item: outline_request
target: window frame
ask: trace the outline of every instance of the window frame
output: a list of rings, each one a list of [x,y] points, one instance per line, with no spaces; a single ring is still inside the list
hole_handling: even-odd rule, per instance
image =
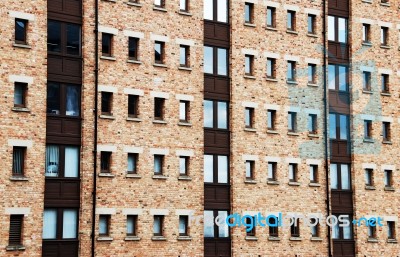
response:
[[[21,247],[23,246],[23,242],[24,222],[24,215],[18,214],[11,214],[10,217],[9,224],[8,245],[8,246],[17,247]]]
[[[256,222],[257,220],[255,216],[253,216],[250,218],[246,218],[245,224],[252,224],[251,222],[253,222],[253,225],[252,229],[249,231],[248,232],[246,228],[246,237],[256,237],[256,226],[257,228],[256,224],[257,224]],[[251,219],[254,221],[250,221],[250,219]]]
[[[161,41],[155,41],[154,44],[154,63],[157,64],[165,64],[165,42]],[[160,47],[160,54],[159,52],[160,57],[158,60],[157,56],[157,52],[156,48],[158,44]],[[159,0],[162,1],[164,0]]]
[[[393,186],[393,171],[388,169],[385,169],[384,172],[384,184],[385,188],[392,188]]]
[[[103,57],[113,57],[113,47],[114,35],[109,33],[102,32],[102,44],[101,53]],[[105,51],[105,44],[109,44],[109,48],[108,51]]]
[[[316,68],[317,70],[317,66],[318,65],[314,64],[309,63],[308,66],[308,84],[316,84],[317,77],[317,73]],[[311,81],[310,79],[311,76]]]
[[[365,43],[370,44],[371,42],[371,25],[366,23],[363,23],[362,25],[363,35],[362,42]]]
[[[278,181],[277,178],[277,162],[268,162],[268,168],[267,181],[275,182]],[[270,173],[273,176],[271,177],[270,178]],[[270,167],[272,168],[270,171]]]
[[[180,237],[181,236],[189,236],[189,216],[187,215],[179,215],[178,219],[179,223],[178,232]],[[185,227],[185,232],[183,233],[180,232],[180,228],[181,220],[183,220]]]
[[[226,6],[226,13],[223,14],[223,17],[226,18],[226,21],[219,21],[220,10],[218,7],[218,0],[211,0],[212,4],[212,16],[213,16],[212,20],[208,19],[203,15],[203,19],[208,22],[218,23],[223,24],[229,24],[230,20],[229,19],[230,14],[229,9],[229,1],[227,0],[225,0]],[[208,6],[204,4],[204,8],[208,7]]]
[[[337,174],[336,176],[337,180],[338,188],[332,188],[332,184],[330,184],[330,186],[331,190],[342,191],[352,192],[352,186],[351,171],[351,167],[349,164],[343,163],[337,163],[335,162],[330,164],[331,165],[336,165],[336,170]],[[348,167],[348,189],[343,189],[342,176],[342,165],[347,165]],[[329,170],[330,174],[330,181],[332,181],[332,169],[330,165]]]
[[[329,42],[333,42],[341,44],[348,44],[349,40],[349,22],[347,17],[338,16],[334,15],[328,15],[328,40]],[[340,19],[344,19],[345,23],[345,42],[341,42],[340,39],[339,20]],[[330,40],[329,37],[329,18],[332,17],[334,18],[334,40]]]
[[[254,180],[255,178],[255,161],[253,160],[246,160],[245,163],[245,179],[248,180]],[[249,175],[251,176],[248,176]]]
[[[296,32],[296,11],[292,10],[287,10],[287,17],[286,28],[287,30],[292,32]]]
[[[127,222],[126,225],[127,223],[126,230],[127,230],[126,232],[126,236],[129,237],[136,237],[137,235],[137,227],[138,219],[138,215],[127,215],[126,218]],[[128,228],[129,220],[132,219],[132,227],[133,233],[128,233]]]
[[[288,166],[288,174],[289,182],[298,182],[298,164],[296,163],[289,163]],[[291,178],[289,177],[294,176]]]
[[[287,74],[286,78],[288,82],[296,82],[297,78],[296,70],[297,62],[295,61],[288,60],[287,63]],[[289,78],[289,70],[291,75]]]
[[[154,7],[159,8],[160,8],[164,9],[166,5],[165,0],[154,0]],[[155,3],[158,1],[161,3],[159,4]]]
[[[244,11],[245,9],[244,16],[244,23],[247,24],[254,24],[254,4],[249,2],[245,2],[244,5]]]
[[[163,121],[165,118],[165,98],[159,97],[154,97],[154,120],[158,120]]]
[[[350,77],[349,71],[349,67],[348,65],[340,64],[329,63],[328,66],[328,87],[330,91],[343,92],[349,93],[349,75]],[[329,78],[329,66],[333,66],[334,67],[335,75],[334,73],[335,80],[334,84],[335,88],[331,88]],[[345,80],[346,78],[345,86],[345,90],[343,90],[341,89],[340,78],[341,80],[340,72],[340,68],[344,68],[345,70]]]
[[[395,221],[387,221],[387,227],[388,225],[387,234],[387,238],[390,240],[396,240],[396,230]]]
[[[188,156],[179,156],[179,175],[182,176],[189,176],[190,157]],[[185,170],[184,171],[186,172],[182,173],[181,172],[181,160],[184,160],[185,161],[184,166]]]
[[[336,214],[331,214],[337,217],[341,215],[346,215],[348,216],[347,220],[349,221],[350,233],[350,238],[345,239],[344,236],[344,225],[343,227],[339,226],[339,223],[335,226],[328,229],[334,230],[333,229],[337,228],[339,231],[338,238],[334,238],[334,234],[332,230],[332,236],[333,241],[338,240],[338,241],[347,240],[353,240],[354,238],[354,230],[352,222],[351,222],[353,219],[352,215],[346,214],[334,213]]]
[[[205,72],[203,68],[203,70],[204,74],[213,76],[222,77],[229,77],[230,75],[229,66],[230,68],[229,57],[229,49],[222,47],[213,46],[209,45],[204,45],[204,48],[209,47],[207,48],[212,48],[212,66],[213,72],[211,73]],[[226,66],[224,70],[227,73],[225,74],[220,74],[218,68],[219,59],[218,56],[218,49],[225,50],[226,56],[225,60]],[[204,58],[204,63],[205,63],[205,59]],[[204,64],[204,69],[205,67],[205,65]]]
[[[317,34],[316,33],[316,15],[310,14],[308,14],[307,19],[308,17],[307,22],[307,33],[313,35]],[[311,32],[310,29],[310,24],[311,26]],[[311,21],[311,25],[310,23]]]
[[[218,209],[219,210],[211,209],[207,209],[205,208],[203,213],[207,211],[207,212],[211,212],[213,213],[213,217],[212,221],[213,225],[213,237],[204,237],[209,239],[213,238],[231,238],[231,228],[227,225],[224,222],[223,224],[227,227],[219,226],[214,222],[216,217],[219,216],[219,212],[226,212],[226,215],[229,216],[230,214],[230,210]],[[228,229],[228,233],[226,237],[222,236],[220,237],[219,232],[219,228],[223,227],[221,228],[226,228]],[[204,214],[205,219],[204,224],[205,225],[206,223],[206,218]]]
[[[211,127],[206,127],[204,123],[203,125],[205,129],[216,130],[225,131],[229,131],[230,123],[229,124],[230,118],[229,120],[230,114],[229,102],[227,101],[223,101],[212,99],[204,99],[203,104],[203,110],[205,107],[205,101],[207,101],[212,102],[213,118],[213,126]],[[218,123],[219,119],[218,114],[219,114],[218,109],[218,103],[222,103],[226,104],[226,120],[224,120],[226,123],[226,128],[219,128]],[[206,113],[204,110],[204,115],[206,115]]]
[[[28,83],[16,82],[14,84],[14,107],[21,108],[26,108],[27,102],[26,102],[28,87]],[[16,96],[17,88],[20,88],[22,92],[21,97],[21,104],[17,104],[15,103],[16,99]]]
[[[129,37],[128,40],[128,58],[129,60],[138,61],[139,59],[139,45],[140,39],[135,37]],[[130,50],[133,49],[135,50]]]
[[[276,59],[274,58],[269,58],[269,56],[267,59],[267,63],[266,67],[267,71],[266,73],[267,79],[276,79]],[[271,74],[269,76],[269,70],[271,70]]]
[[[269,237],[279,237],[279,228],[278,223],[279,225],[279,220],[277,216],[274,216],[277,218],[270,217],[269,220],[269,224],[275,224],[275,222],[276,220],[278,224],[275,225],[277,226],[268,226],[269,230]],[[273,220],[273,222],[270,221]]]
[[[56,212],[55,237],[56,238],[43,238],[43,241],[49,241],[70,240],[78,240],[79,236],[79,209],[77,208],[72,208],[68,207],[64,208],[51,207],[49,208],[45,208],[44,211],[49,210],[53,210]],[[76,233],[75,238],[65,238],[63,237],[64,229],[63,230],[64,224],[64,212],[68,210],[72,210],[76,212],[76,227],[75,229]],[[45,226],[43,224],[43,230]]]
[[[57,147],[59,156],[58,163],[58,171],[57,176],[47,176],[46,174],[48,173],[46,169],[45,172],[45,178],[48,179],[69,179],[67,180],[74,179],[79,179],[80,177],[80,172],[81,150],[79,146],[77,145],[56,144],[55,144],[50,143],[46,145],[45,153],[47,157],[47,147],[50,146]],[[78,149],[77,164],[77,168],[78,174],[77,172],[77,177],[65,177],[65,173],[66,157],[65,159],[66,153],[66,148],[68,147],[73,147]],[[47,168],[48,163],[45,163],[45,168]]]
[[[294,133],[297,132],[297,112],[295,112],[289,111],[288,114],[288,132]]]
[[[267,11],[266,24],[267,28],[276,28],[276,8],[271,6],[267,6]],[[271,16],[270,18],[271,20],[271,24],[268,24],[269,17],[268,14],[272,15]]]
[[[180,47],[180,62],[179,60],[180,67],[186,68],[190,68],[190,46],[181,44]],[[184,63],[181,63],[182,53],[182,49],[184,49]]]
[[[255,109],[251,107],[245,107],[245,128],[254,128],[255,118]]]
[[[190,120],[190,110],[189,112],[190,105],[190,101],[180,100],[179,103],[179,121],[181,122],[188,123]],[[181,108],[182,104],[184,107],[184,113],[185,119],[181,119]]]
[[[367,231],[368,239],[376,239],[377,237],[377,233],[376,226],[370,226],[368,223],[367,226]]]
[[[65,22],[57,20],[49,19],[48,24],[52,23],[57,24],[59,24],[60,34],[60,51],[53,51],[49,50],[49,44],[52,44],[51,43],[47,41],[47,52],[53,55],[58,55],[76,57],[81,57],[82,55],[82,25],[77,23]],[[78,54],[74,54],[68,53],[68,25],[79,26],[79,35]],[[48,35],[50,34],[48,29]],[[49,27],[46,28],[49,29]]]
[[[372,76],[371,72],[367,71],[363,71],[362,74],[363,90],[366,91],[371,91],[371,84]]]
[[[65,118],[80,119],[82,114],[82,86],[78,84],[68,83],[62,83],[50,81],[48,81],[47,84],[47,91],[46,108],[46,112],[47,116],[52,116],[56,117]],[[77,105],[79,113],[79,115],[67,115],[67,90],[68,86],[76,87],[79,89],[78,94]],[[57,114],[58,113],[49,112],[49,89],[51,86],[55,86],[56,84],[58,87],[59,92],[58,99],[57,98],[59,105],[59,113]],[[56,110],[51,110],[54,111],[58,111]]]
[[[374,178],[373,173],[374,173],[373,169],[369,168],[365,168],[367,169],[364,169],[365,175],[365,185],[368,186],[374,186]]]
[[[337,113],[329,113],[329,119],[332,115],[335,116],[335,126],[336,124],[335,131],[335,136],[333,139],[332,135],[329,135],[329,139],[331,140],[342,141],[349,141],[350,139],[350,120],[349,115]],[[344,116],[346,117],[346,123],[345,128],[347,128],[346,131],[346,138],[341,138],[341,134],[342,126],[341,117]],[[331,120],[328,121],[331,123]]]
[[[107,214],[100,214],[99,217],[99,225],[98,236],[101,237],[106,237],[110,236],[111,220],[111,215]],[[106,227],[105,226],[106,230],[105,233],[100,233],[100,223],[103,221],[105,221]]]
[[[268,109],[267,112],[267,129],[273,131],[276,129],[276,116],[277,111],[273,109]]]
[[[318,121],[317,114],[312,114],[311,112],[308,116],[308,133],[311,134],[318,134]]]
[[[127,174],[138,174],[138,164],[139,154],[137,153],[128,153],[127,156],[127,163],[128,161],[127,170]],[[129,159],[130,157],[133,158],[134,166],[133,165],[133,170],[129,170]]]
[[[246,54],[245,57],[245,76],[253,76],[254,74],[254,55],[250,55]]]
[[[159,154],[154,154],[153,157],[153,175],[159,175],[163,176],[165,171],[164,172],[165,159],[165,155]],[[159,172],[157,172],[156,167],[157,167],[156,163],[158,162],[160,168]]]
[[[390,78],[389,74],[381,74],[381,92],[384,93],[389,93],[390,91],[390,83],[389,76]]]
[[[310,220],[310,224],[312,224],[316,223],[316,225],[310,225],[311,235],[311,237],[317,238],[320,237],[320,231],[319,220],[315,218],[311,218]]]
[[[165,216],[163,215],[153,215],[153,236],[163,237],[164,233],[164,222]],[[154,230],[155,223],[156,224],[156,220],[158,220],[157,222],[159,222],[159,226],[160,230],[161,231],[157,232]]]
[[[28,45],[27,40],[28,29],[29,21],[25,19],[15,18],[15,20],[14,27],[15,25],[14,32],[14,43],[17,44],[24,45]],[[17,24],[18,22],[22,22],[24,26],[23,27],[23,37],[21,41],[20,38],[17,38],[17,31],[18,27]]]
[[[211,185],[226,185],[224,186],[230,185],[230,174],[229,170],[230,166],[230,162],[229,155],[217,154],[204,154],[204,159],[206,155],[207,156],[212,156],[213,160],[213,167],[212,172],[213,178],[213,182],[205,182],[203,178],[203,180],[204,184]],[[220,157],[226,157],[227,163],[227,174],[226,183],[218,182],[219,172],[219,164],[218,157],[222,156]],[[203,167],[204,171],[205,174],[205,167]]]
[[[184,0],[180,0],[179,11],[182,12],[189,13],[189,9],[190,5],[189,4],[189,0]],[[182,1],[183,1],[184,9],[180,8],[182,7]]]
[[[364,127],[364,139],[370,140],[371,138],[372,140],[372,120],[365,120],[363,121]]]
[[[113,100],[114,96],[112,92],[101,91],[101,115],[111,116],[113,115],[112,111],[113,107]]]
[[[138,95],[130,94],[128,96],[128,117],[131,118],[137,118],[139,115],[139,97]]]
[[[389,46],[389,28],[384,26],[381,26],[380,28],[381,34],[381,36],[380,40],[381,46]]]
[[[290,233],[291,237],[300,237],[300,220],[299,218],[295,218],[294,217],[295,221],[290,227]]]
[[[391,122],[382,122],[382,138],[383,142],[391,142]]]
[[[318,170],[318,165],[314,164],[310,164],[309,166],[310,176],[310,183],[319,183]]]
[[[100,154],[100,173],[111,173],[112,159],[112,152],[108,151],[101,151]]]
[[[27,148],[25,147],[13,146],[12,161],[12,176],[15,177],[24,177],[25,175],[25,170],[26,154]],[[16,172],[17,166],[15,162],[16,157],[17,158],[21,158],[19,160],[21,166],[21,170],[20,172]]]

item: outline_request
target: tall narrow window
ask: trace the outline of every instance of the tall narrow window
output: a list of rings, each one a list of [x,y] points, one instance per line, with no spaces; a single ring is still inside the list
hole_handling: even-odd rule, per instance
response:
[[[389,75],[387,74],[381,74],[381,87],[382,93],[389,93]]]
[[[292,31],[296,31],[296,12],[294,11],[287,11],[287,30]]]
[[[395,222],[393,221],[387,221],[387,235],[388,239],[396,240],[394,239],[396,239],[396,235]]]
[[[14,107],[19,107],[23,108],[26,107],[26,100],[27,84],[25,83],[20,83],[16,82],[14,85]]]
[[[190,50],[189,46],[184,45],[180,45],[180,67],[189,67],[189,57],[190,55],[189,48]]]
[[[276,118],[276,110],[268,110],[267,113],[267,126],[268,130],[275,130]]]
[[[159,64],[163,64],[165,60],[165,42],[155,41],[154,48],[154,57],[155,63]]]
[[[312,218],[311,220],[310,218],[310,222],[311,236],[314,237],[319,237],[319,226],[318,219],[314,218]]]
[[[112,50],[113,36],[112,34],[104,33],[102,33],[102,56],[109,57],[111,57],[113,54]]]
[[[25,154],[26,148],[22,147],[13,147],[13,166],[12,175],[15,176],[24,176],[24,172]]]
[[[371,239],[376,239],[376,226],[367,225],[369,226],[367,226],[368,230],[368,238]]]
[[[162,175],[163,173],[164,157],[163,155],[154,155],[154,174],[157,175]]]
[[[27,28],[28,22],[27,20],[19,19],[15,19],[15,43],[17,44],[21,44],[26,45],[27,43]]]
[[[111,152],[101,152],[101,158],[100,162],[101,170],[102,173],[110,173],[111,171]]]
[[[308,132],[311,134],[317,134],[318,130],[317,132],[317,115],[315,114],[309,114],[308,117]]]
[[[348,140],[349,136],[349,117],[346,115],[330,113],[329,116],[329,133],[330,139],[343,140]]]
[[[127,167],[127,173],[130,174],[137,174],[137,168],[138,154],[136,153],[128,153],[128,157],[127,162],[128,160]]]
[[[316,34],[315,30],[316,16],[314,15],[309,14],[308,17],[308,33],[311,34]]]
[[[226,0],[205,0],[204,3],[204,12],[203,10],[204,15],[204,19],[207,20],[226,23],[228,22],[228,1]]]
[[[68,84],[64,84],[49,82],[47,86],[47,113],[51,115],[63,116],[67,116],[72,117],[70,116],[78,117],[80,114],[80,93],[81,89],[79,85]]]
[[[271,79],[275,79],[276,77],[276,59],[272,58],[267,58],[267,78]]]
[[[371,91],[371,72],[363,71],[363,90],[367,91]]]
[[[290,233],[291,231],[291,237],[300,237],[300,228],[299,224],[300,220],[301,219],[295,218],[295,222],[291,225]]]
[[[288,128],[289,132],[296,132],[297,130],[297,123],[296,125],[297,113],[295,112],[288,112]]]
[[[247,161],[245,162],[246,172],[246,180],[253,180],[254,178],[254,168],[255,164],[254,161]]]
[[[340,43],[347,43],[348,27],[347,22],[348,24],[348,22],[347,18],[343,18],[335,16],[328,16],[328,40],[330,41],[334,41]]]
[[[61,22],[50,20],[48,22],[48,27],[47,36],[48,34],[47,41],[47,48],[49,52],[61,52],[61,47],[62,49],[61,42]]]
[[[127,215],[126,231],[126,235],[129,237],[132,237],[137,236],[137,222],[138,216],[136,215]]]
[[[371,139],[372,137],[372,121],[370,120],[364,120],[364,139]]]
[[[154,119],[157,120],[164,120],[164,111],[165,99],[163,98],[156,98],[158,97],[154,98]]]
[[[296,164],[291,163],[290,165],[289,163],[289,182],[297,182],[298,180],[298,173],[297,175],[298,169],[298,165]]]
[[[245,110],[245,127],[248,128],[254,128],[254,108],[246,107]]]
[[[102,97],[101,102],[101,111],[102,115],[112,115],[112,98],[113,94],[110,92],[101,92]]]
[[[393,186],[392,174],[392,170],[384,170],[384,183],[385,187],[389,187],[389,188]]]
[[[366,186],[372,186],[374,185],[373,176],[373,169],[365,169],[365,182]]]
[[[328,78],[329,88],[330,90],[339,91],[343,91],[347,92],[348,90],[348,81],[349,77],[348,74],[348,68],[347,66],[339,65],[335,65],[329,64],[328,67]]]
[[[311,165],[309,166],[310,176],[310,183],[318,183],[318,165]]]
[[[287,80],[293,82],[297,81],[296,80],[296,62],[294,61],[288,61],[287,64]]]
[[[179,175],[183,176],[187,176],[189,173],[189,157],[187,156],[180,156],[179,159]]]
[[[254,75],[253,74],[253,70],[254,56],[252,55],[245,55],[245,75],[250,76]]]
[[[189,0],[180,0],[180,11],[185,12],[189,12]]]
[[[269,7],[271,6],[267,7],[267,22],[266,20],[267,27],[274,28],[276,27],[276,9],[273,7]]]
[[[308,64],[308,83],[311,84],[316,84],[316,65],[314,64]]]
[[[382,129],[383,131],[382,130],[383,141],[390,142],[391,140],[391,135],[390,122],[383,122],[382,125],[383,125]]]
[[[109,236],[110,232],[110,215],[99,215],[99,236]]]
[[[186,215],[180,215],[179,218],[179,236],[188,236],[189,234],[189,217]]]
[[[162,215],[154,215],[153,228],[153,235],[156,236],[163,236],[163,230],[164,216]]]
[[[219,48],[215,47],[205,46],[204,49],[204,73],[210,74],[214,75],[227,76],[228,72],[228,54],[227,49],[223,48]]]
[[[139,38],[129,37],[128,46],[128,55],[130,60],[136,60],[137,62],[138,58],[139,42]]]
[[[268,162],[268,181],[276,181],[277,179],[277,163],[275,162]]]
[[[228,156],[220,155],[204,155],[204,182],[206,183],[221,184],[227,184],[229,179],[228,168],[229,167]]]
[[[370,43],[370,24],[363,24],[363,43]]]
[[[350,180],[350,174],[349,165],[345,164],[331,164],[330,167],[330,173],[331,189],[340,190],[350,190],[350,185],[351,187]]]
[[[204,127],[206,128],[223,129],[227,129],[228,127],[228,103],[219,101],[205,100],[204,101]]]
[[[188,122],[189,120],[189,102],[187,101],[180,101],[179,104],[179,120],[182,122]]]
[[[253,24],[254,6],[254,4],[252,3],[247,3],[246,1],[245,6],[245,23],[252,24]]]
[[[248,237],[255,237],[256,235],[256,217],[254,216],[250,218],[246,218],[246,224],[250,225],[253,224],[253,225],[250,231],[249,230],[248,232],[246,228],[246,235]]]
[[[269,237],[277,237],[279,236],[278,225],[279,227],[278,221],[278,217],[274,216],[276,217],[269,217],[268,224],[269,222]]]
[[[381,45],[384,46],[388,46],[389,36],[389,28],[387,27],[381,27]]]
[[[23,219],[24,215],[10,215],[9,237],[9,239],[8,246],[22,246],[22,235],[23,235],[22,231],[23,227]]]
[[[139,117],[138,116],[138,108],[139,96],[137,95],[128,95],[128,117],[135,118]]]
[[[78,146],[53,145],[49,144],[50,145],[46,145],[46,164],[45,177],[56,177],[63,178],[61,177],[70,178],[75,178],[79,177],[79,152],[80,150]]]

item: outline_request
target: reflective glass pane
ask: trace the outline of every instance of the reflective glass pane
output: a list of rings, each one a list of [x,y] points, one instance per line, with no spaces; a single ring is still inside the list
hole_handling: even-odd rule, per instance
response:
[[[341,167],[341,189],[346,190],[350,189],[350,181],[349,166],[345,164],[342,164]]]
[[[78,177],[79,169],[79,147],[70,146],[66,146],[65,149],[65,159],[64,176],[67,177],[74,178]]]
[[[46,165],[45,176],[48,177],[58,177],[59,173],[59,147],[55,145],[47,145],[46,148]]]
[[[213,211],[206,211],[205,209],[204,214],[204,237],[214,237],[214,218]]]
[[[348,125],[348,116],[344,115],[340,115],[340,139],[347,140],[348,138],[348,130],[349,132]]]
[[[218,102],[218,120],[217,124],[219,129],[227,129],[228,124],[227,107],[228,107],[226,102]]]
[[[214,48],[205,46],[204,49],[204,73],[214,74],[213,73],[213,68],[214,70],[213,61],[213,49]]]
[[[339,90],[342,91],[347,91],[347,67],[343,66],[339,66]]]
[[[46,209],[44,210],[43,221],[43,236],[42,234],[43,239],[56,239],[57,229],[57,210],[55,209]]]
[[[63,233],[62,238],[65,239],[72,239],[77,238],[77,237],[78,215],[77,210],[71,209],[65,209],[63,213]]]
[[[329,138],[332,139],[337,139],[336,122],[336,115],[334,114],[329,114]]]
[[[228,183],[228,156],[218,156],[218,183]]]
[[[348,42],[347,41],[347,19],[343,18],[338,18],[338,33],[339,39],[338,37],[339,42],[344,43]]]
[[[338,189],[338,175],[337,164],[331,164],[330,167],[330,175],[331,185],[331,189]]]
[[[221,222],[220,226],[218,226],[218,235],[220,238],[224,238],[229,237],[229,228],[225,221],[228,214],[227,211],[218,211],[219,221],[223,220],[225,222]]]
[[[214,171],[213,164],[214,164],[213,159],[213,155],[204,155],[204,182],[206,182],[210,183],[214,182],[213,175],[214,174],[213,169]]]
[[[228,4],[227,0],[217,0],[217,12],[218,10],[217,17],[217,21],[221,22],[225,22],[226,24],[228,17],[228,10],[227,6]]]
[[[331,16],[329,16],[328,19],[328,40],[333,41],[335,41],[335,28],[336,30],[335,21],[335,17]]]
[[[80,27],[79,25],[71,24],[67,24],[67,46],[66,44],[67,50],[67,54],[75,55],[79,55],[80,54],[81,42]]]
[[[214,121],[213,105],[213,101],[205,100],[204,103],[204,127],[211,128],[213,127]]]
[[[47,41],[48,51],[55,52],[61,52],[61,23],[59,22],[49,20],[48,23],[48,28]]]
[[[227,63],[227,50],[222,48],[218,48],[217,52],[218,62],[218,69],[217,74],[220,75],[227,75],[227,68],[228,70]]]
[[[203,5],[204,11],[203,9],[204,15],[204,19],[207,20],[213,20],[213,0],[204,0],[204,7]]]
[[[47,113],[59,115],[60,113],[60,85],[56,83],[49,83],[47,87]]]

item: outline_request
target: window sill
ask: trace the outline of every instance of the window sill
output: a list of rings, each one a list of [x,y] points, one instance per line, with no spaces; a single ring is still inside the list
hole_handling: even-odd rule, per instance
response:
[[[317,34],[307,33],[308,38],[309,37],[318,38],[318,35]]]
[[[244,75],[244,78],[248,79],[252,79],[254,80],[257,78],[255,76],[249,75]]]
[[[300,134],[295,132],[288,132],[287,135],[294,136],[300,136]]]
[[[373,94],[373,92],[372,91],[363,89],[362,92],[362,93],[367,94]]]
[[[131,6],[142,7],[143,5],[143,4],[131,2],[126,2],[126,4]]]
[[[286,32],[287,33],[295,35],[298,35],[298,32],[293,30],[287,29]]]
[[[164,180],[168,179],[168,177],[164,175],[153,175],[152,178],[155,179]]]
[[[269,236],[268,239],[270,241],[280,241],[280,238],[278,237],[273,236]]]
[[[116,58],[111,56],[110,57],[106,56],[101,56],[100,59],[112,61],[116,61]]]
[[[178,10],[178,14],[186,16],[192,16],[192,14],[191,13],[180,10],[179,12]]]
[[[246,236],[245,239],[247,241],[258,241],[258,237],[254,236]]]
[[[134,236],[128,236],[123,239],[126,241],[139,241],[142,239],[140,237]]]
[[[153,6],[153,10],[157,11],[166,12],[167,12],[167,9],[166,9],[162,7]]]
[[[363,142],[366,143],[374,143],[374,140],[372,139],[365,139],[367,138],[363,139]]]
[[[191,241],[192,239],[192,237],[190,236],[178,236],[177,239],[179,241]]]
[[[320,136],[318,134],[314,133],[310,133],[309,132],[308,137],[313,138],[319,138]]]
[[[372,47],[372,43],[368,42],[362,42],[362,46]]]
[[[108,177],[112,178],[116,176],[115,175],[110,173],[105,173],[103,172],[102,174],[102,172],[97,175],[100,177]]]
[[[311,182],[307,185],[309,185],[309,187],[320,187],[321,186],[320,183],[315,183]]]
[[[381,1],[380,5],[386,7],[390,7],[391,6],[390,3],[382,3]]]
[[[298,85],[298,82],[289,80],[287,80],[286,83],[292,85]]]
[[[392,187],[389,187],[385,186],[384,189],[384,191],[390,191],[394,192],[396,190]]]
[[[6,251],[24,251],[26,248],[24,246],[20,245],[18,246],[8,246],[6,247]]]
[[[138,64],[138,65],[142,64],[142,61],[134,60],[127,60],[127,63]]]
[[[289,240],[292,241],[301,241],[304,240],[300,237],[290,237]]]
[[[23,176],[13,176],[8,179],[11,181],[29,181],[29,179],[27,177]]]
[[[278,31],[276,27],[266,26],[266,30],[277,31]]]
[[[251,127],[247,128],[244,128],[244,131],[250,132],[254,132],[258,131],[254,128],[249,128]]]
[[[13,47],[22,48],[27,49],[31,49],[32,47],[30,45],[22,44],[13,43]]]
[[[391,94],[392,93],[386,92],[381,92],[380,94],[383,96],[389,96],[390,98]]]
[[[112,2],[116,3],[116,0],[103,0],[101,1]]]
[[[98,237],[97,240],[98,241],[113,241],[113,238],[112,237],[100,236],[102,237]]]
[[[374,238],[368,238],[367,241],[369,243],[378,243],[379,242],[378,239]]]
[[[142,176],[138,174],[126,174],[126,176],[124,177],[129,178],[138,179],[142,178]]]
[[[363,4],[364,3],[372,4],[372,0],[362,0]]]
[[[278,82],[278,80],[274,78],[268,78],[267,76],[266,81],[274,82]]]
[[[257,181],[253,179],[245,178],[247,179],[243,182],[246,184],[257,184]]]
[[[28,108],[24,107],[14,107],[13,106],[12,111],[19,112],[30,112],[30,110]]]
[[[280,133],[275,130],[267,130],[267,133],[272,134],[278,134]]]
[[[189,67],[179,66],[178,69],[184,71],[192,71],[192,68]]]
[[[380,45],[380,48],[385,49],[390,49],[393,47],[386,45]]]
[[[127,121],[142,122],[142,119],[138,118],[131,117],[127,117],[126,119]]]
[[[387,242],[388,243],[392,243],[397,244],[398,243],[396,239],[387,239],[386,243]]]
[[[385,140],[381,142],[384,144],[387,144],[392,145],[392,142],[390,141]]]
[[[106,119],[115,120],[115,117],[111,115],[100,115],[99,117],[102,119]]]
[[[168,123],[164,120],[153,120],[153,123],[156,124],[166,124]]]
[[[167,241],[167,239],[163,236],[152,236],[151,240],[154,241]]]
[[[153,66],[156,67],[164,68],[168,68],[169,67],[165,64],[161,63],[153,63]]]
[[[278,181],[272,181],[268,180],[267,183],[269,185],[280,185],[280,182]]]
[[[308,83],[307,86],[314,87],[318,87],[318,85],[314,83]]]
[[[300,186],[300,183],[298,182],[288,182],[288,185],[291,186]]]
[[[192,125],[193,124],[189,122],[185,122],[182,121],[178,122],[178,125],[181,126],[186,126],[191,127]]]
[[[375,186],[366,185],[365,188],[365,190],[376,190]]]
[[[178,180],[190,181],[193,179],[191,177],[184,175],[180,175],[178,178]]]
[[[256,25],[252,23],[248,23],[246,22],[245,21],[244,26],[251,27],[256,27]]]
[[[310,241],[322,241],[324,240],[320,237],[312,237],[311,236]]]

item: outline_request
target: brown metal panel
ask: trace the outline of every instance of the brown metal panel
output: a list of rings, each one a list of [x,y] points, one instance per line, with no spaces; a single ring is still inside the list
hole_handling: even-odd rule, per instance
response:
[[[207,209],[219,209],[223,210],[230,209],[230,187],[231,186],[227,185],[226,185],[204,184],[204,208]]]
[[[331,150],[330,152],[332,161],[339,162],[348,162],[351,156],[349,144],[349,141],[339,140],[331,140],[330,146]]]
[[[352,191],[331,190],[331,200],[332,212],[335,213],[353,213],[353,206]]]
[[[354,257],[355,255],[355,242],[352,240],[333,240],[333,256],[338,257]]]
[[[82,76],[82,59],[80,58],[66,57],[54,55],[48,55],[48,74],[52,74],[66,76],[77,77],[81,78]],[[62,82],[64,81],[60,81],[58,82]]]
[[[209,44],[214,46],[229,47],[230,37],[230,28],[229,24],[222,23],[210,21],[204,21],[204,44]]]
[[[67,143],[79,144],[81,136],[81,119],[77,118],[60,117],[52,116],[47,116],[47,128],[46,126],[47,141],[49,143],[54,143],[69,144]]]
[[[208,129],[204,129],[204,143],[205,147],[212,147],[218,149],[220,148],[225,149],[229,149],[230,144],[229,135],[229,131],[219,130]]]
[[[339,61],[340,63],[340,60],[348,62],[349,58],[349,45],[335,42],[329,42],[328,45],[328,55],[330,64],[332,62]]]
[[[230,81],[228,77],[221,77],[209,75],[205,75],[204,78],[204,96],[205,98],[209,98],[221,100],[229,100],[230,92]]]
[[[231,240],[228,238],[205,238],[204,243],[204,256],[207,257],[226,257],[231,256]]]
[[[79,240],[43,240],[42,256],[45,257],[77,257],[78,255]]]
[[[47,178],[45,184],[45,207],[79,207],[80,193],[80,179],[73,179],[51,178]]]
[[[350,10],[349,0],[329,0],[328,3],[328,14],[331,15],[335,15],[339,16],[348,17],[349,15],[349,8]]]
[[[347,92],[343,92],[339,91],[329,90],[329,106],[330,112],[340,113],[345,114],[350,114],[350,94]]]
[[[53,19],[58,20],[69,22],[80,23],[82,22],[82,4],[81,0],[49,0],[48,2],[47,0],[48,6],[48,13],[49,19]]]

